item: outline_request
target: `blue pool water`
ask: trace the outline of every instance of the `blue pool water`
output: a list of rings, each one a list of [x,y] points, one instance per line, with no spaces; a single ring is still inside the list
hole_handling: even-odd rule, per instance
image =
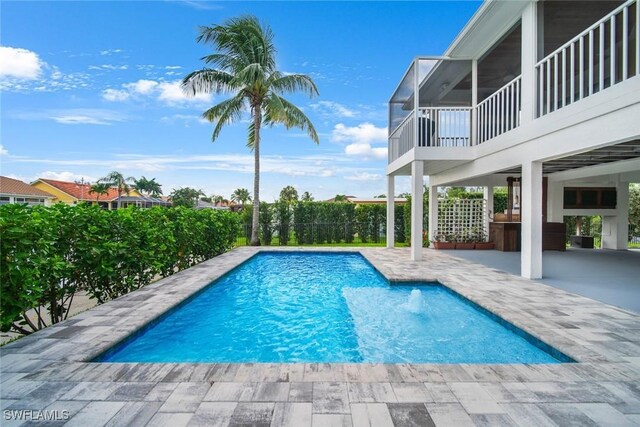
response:
[[[438,363],[557,363],[564,360],[562,355],[511,326],[495,320],[492,316],[438,284],[391,285],[359,254],[295,253],[264,253],[257,255],[126,341],[103,355],[97,360],[113,362],[333,362]],[[558,360],[542,348],[556,354]]]

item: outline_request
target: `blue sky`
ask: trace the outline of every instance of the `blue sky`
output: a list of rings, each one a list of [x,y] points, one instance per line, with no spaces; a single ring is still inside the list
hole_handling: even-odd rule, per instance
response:
[[[312,119],[320,135],[320,145],[315,145],[299,131],[277,127],[263,131],[261,190],[263,200],[273,200],[285,185],[294,185],[300,193],[308,190],[319,200],[346,193],[366,198],[385,192],[384,173],[386,162],[386,103],[414,55],[441,55],[478,6],[479,2],[207,2],[190,1],[138,2],[4,2],[0,3],[1,174],[29,181],[39,177],[93,181],[116,169],[126,175],[156,177],[166,194],[176,187],[189,186],[228,197],[238,186],[252,189],[253,173],[252,155],[246,147],[246,123],[241,122],[225,129],[215,143],[210,142],[213,125],[198,118],[207,107],[225,98],[216,95],[188,98],[181,93],[177,82],[188,72],[203,66],[199,59],[212,49],[195,43],[198,26],[222,23],[226,18],[252,13],[273,28],[280,70],[309,74],[318,85],[320,97],[289,96]],[[409,188],[405,180],[396,185],[398,193]]]

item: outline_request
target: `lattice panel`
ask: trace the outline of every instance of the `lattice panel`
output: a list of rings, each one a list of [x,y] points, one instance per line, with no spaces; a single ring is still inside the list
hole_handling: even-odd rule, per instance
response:
[[[487,207],[486,200],[480,199],[452,199],[447,198],[438,200],[438,227],[437,234],[446,236],[447,240],[468,241],[479,241],[478,236],[485,240],[489,232],[485,227],[485,218],[487,214]]]

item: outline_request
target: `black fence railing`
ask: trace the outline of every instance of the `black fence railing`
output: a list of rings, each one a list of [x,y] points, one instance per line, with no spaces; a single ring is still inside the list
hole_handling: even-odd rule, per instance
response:
[[[630,245],[640,245],[640,225],[632,224],[630,224],[629,227],[628,237],[628,241]]]
[[[362,223],[350,222],[348,223],[292,223],[288,224],[274,223],[269,225],[261,224],[259,228],[259,234],[261,245],[268,246],[307,245],[350,245],[359,246],[364,245],[381,246],[386,244],[386,224],[378,223]],[[250,244],[252,225],[243,225],[239,231],[236,243],[239,247]]]

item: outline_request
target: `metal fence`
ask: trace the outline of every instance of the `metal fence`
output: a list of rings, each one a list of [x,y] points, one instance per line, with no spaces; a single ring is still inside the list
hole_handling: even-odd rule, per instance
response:
[[[640,245],[640,225],[630,224],[629,223],[628,242],[629,244],[638,245]]]
[[[308,245],[350,245],[359,246],[363,245],[382,246],[386,244],[386,223],[363,223],[349,222],[347,223],[292,223],[288,224],[274,223],[269,225],[263,224],[259,227],[259,237],[262,246]],[[252,225],[245,224],[240,228],[236,243],[239,247],[250,244]]]

